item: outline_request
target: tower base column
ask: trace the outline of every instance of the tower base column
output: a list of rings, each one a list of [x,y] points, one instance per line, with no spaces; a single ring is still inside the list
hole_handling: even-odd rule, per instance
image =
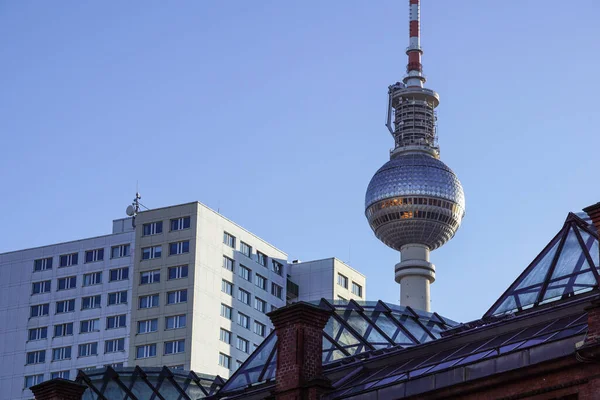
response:
[[[411,244],[401,247],[401,262],[395,265],[395,280],[401,285],[400,298],[401,305],[429,312],[430,310],[430,284],[435,281],[435,266],[429,262],[429,255],[430,251],[428,247],[420,244]]]

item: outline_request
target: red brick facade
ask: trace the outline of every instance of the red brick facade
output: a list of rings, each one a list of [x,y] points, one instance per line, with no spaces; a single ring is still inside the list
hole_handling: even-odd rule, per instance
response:
[[[277,400],[314,400],[319,399],[321,394],[329,388],[329,382],[322,374],[322,344],[323,330],[330,316],[329,312],[313,305],[307,303],[300,302],[268,314],[274,325],[278,337],[277,352],[277,365],[275,395]]]

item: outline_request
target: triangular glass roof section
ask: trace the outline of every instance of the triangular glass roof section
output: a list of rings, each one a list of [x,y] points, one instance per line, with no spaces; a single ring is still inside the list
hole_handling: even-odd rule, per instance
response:
[[[599,254],[598,235],[589,218],[584,220],[577,214],[569,213],[563,227],[558,233],[517,279],[486,313],[484,317],[500,315],[519,311],[562,299],[597,288],[600,283],[598,260]]]
[[[435,314],[414,310],[410,308],[381,302],[351,301],[330,301],[323,299],[319,302],[312,302],[320,307],[331,311],[331,316],[323,331],[323,351],[322,358],[324,366],[344,358],[379,349],[391,347],[410,347],[441,337],[441,332],[457,326],[456,322]],[[245,389],[274,379],[276,370],[276,356],[277,335],[273,331],[229,379],[219,392],[223,396],[237,393]]]

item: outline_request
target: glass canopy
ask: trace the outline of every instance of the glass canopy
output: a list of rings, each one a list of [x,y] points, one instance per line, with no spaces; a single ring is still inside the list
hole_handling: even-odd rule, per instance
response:
[[[566,298],[598,287],[600,280],[598,271],[599,253],[598,234],[588,218],[583,219],[584,215],[570,213],[560,231],[508,289],[487,312],[484,317],[509,313],[519,311],[532,307]]]
[[[435,313],[429,313],[401,306],[379,302],[336,301],[332,302],[322,299],[317,305],[333,312],[323,332],[323,363],[328,364],[349,356],[354,356],[367,351],[392,347],[410,347],[440,338],[442,332],[457,325],[454,321],[442,317]],[[231,377],[217,395],[230,394],[244,389],[248,386],[270,381],[275,378],[277,337],[273,331],[246,361]]]
[[[159,368],[143,368],[137,367],[114,368],[110,367],[101,368],[90,371],[80,371],[75,381],[89,387],[82,396],[82,400],[108,400],[119,399],[126,400],[149,399],[163,400],[167,399],[190,400],[202,399],[213,394],[223,385],[224,381],[219,377],[213,377],[195,373],[192,371],[172,370],[167,367]]]

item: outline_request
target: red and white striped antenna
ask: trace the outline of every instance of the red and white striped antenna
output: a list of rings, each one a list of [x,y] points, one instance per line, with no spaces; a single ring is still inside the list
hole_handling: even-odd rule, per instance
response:
[[[407,87],[422,87],[426,79],[425,78],[422,72],[421,56],[423,52],[420,45],[420,0],[409,0],[409,13],[410,17],[409,30],[409,45],[406,51],[408,56],[407,75],[403,80]]]

